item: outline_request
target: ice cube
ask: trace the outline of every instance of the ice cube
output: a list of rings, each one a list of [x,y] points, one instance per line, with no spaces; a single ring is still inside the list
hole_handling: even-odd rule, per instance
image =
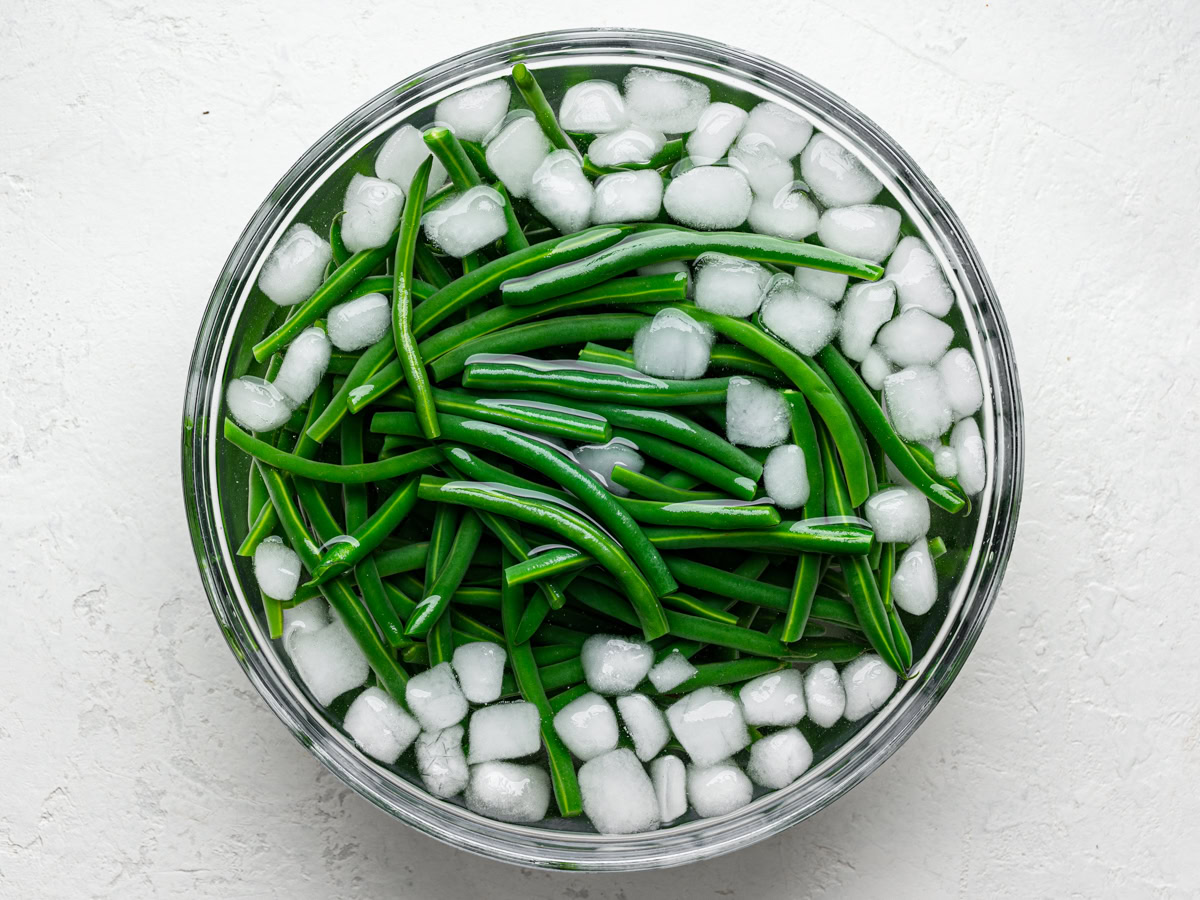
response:
[[[391,302],[384,294],[375,292],[367,294],[336,306],[329,311],[327,318],[328,335],[334,347],[347,352],[359,350],[377,342],[388,333],[391,323]]]
[[[947,445],[938,445],[934,450],[935,471],[942,478],[956,478],[958,471],[957,456],[953,448]]]
[[[724,815],[748,804],[752,799],[753,785],[747,776],[733,762],[719,762],[709,765],[691,765],[687,771],[687,796],[695,813],[703,818]]]
[[[426,731],[437,731],[459,723],[467,713],[468,704],[454,676],[450,663],[443,662],[410,678],[406,687],[406,697],[407,705]]]
[[[550,779],[545,770],[538,765],[522,765],[509,762],[493,761],[472,766],[465,796],[466,807],[478,814],[502,821],[518,823],[532,823],[545,818],[551,795]]]
[[[857,205],[827,209],[821,216],[817,230],[818,237],[824,246],[837,251],[874,262],[880,262],[891,253],[897,242],[901,220],[901,214],[893,208],[877,205]]]
[[[751,316],[759,308],[771,279],[771,272],[758,263],[716,252],[708,252],[700,255],[695,262],[695,302],[698,307],[718,314],[741,317]]]
[[[789,184],[784,186],[773,195],[757,194],[747,217],[750,228],[757,233],[775,236],[790,240],[802,240],[816,231],[819,219],[818,208],[805,193]]]
[[[660,752],[669,740],[670,733],[662,712],[645,694],[633,693],[618,698],[616,702],[623,724],[633,742],[636,755],[643,762],[650,760]]]
[[[865,361],[878,329],[890,320],[895,309],[896,293],[895,287],[889,281],[873,283],[857,283],[846,292],[845,300],[842,306],[839,330],[839,342],[843,353],[849,359],[860,362]]]
[[[847,275],[823,271],[800,266],[794,268],[794,281],[798,287],[832,304],[836,304],[840,302],[846,292],[848,281]]]
[[[942,357],[953,338],[953,329],[944,322],[930,315],[923,310],[915,307],[906,309],[880,329],[876,340],[877,346],[892,363],[901,367],[916,365],[931,366]]]
[[[885,277],[896,284],[901,306],[905,308],[914,307],[920,308],[935,316],[944,316],[953,305],[954,295],[940,267],[924,241],[916,237],[908,236],[900,240],[886,266]]]
[[[436,796],[443,798],[453,797],[462,792],[467,786],[470,774],[462,746],[464,730],[460,724],[439,731],[422,733],[416,740],[415,751],[418,771],[427,790]]]
[[[802,675],[798,670],[789,668],[783,670],[762,675],[743,684],[738,695],[741,702],[745,721],[752,725],[790,726],[798,723],[804,716],[806,711]]]
[[[619,748],[584,763],[578,771],[578,779],[584,812],[600,834],[629,834],[651,830],[659,826],[658,801],[652,784],[642,765],[629,749]]]
[[[613,482],[612,477],[613,468],[618,465],[632,472],[641,472],[644,466],[644,459],[630,442],[622,438],[614,438],[604,444],[583,445],[573,451],[576,462],[586,471],[602,482],[610,492],[618,496],[625,496],[629,493],[626,488]]]
[[[716,102],[708,105],[701,114],[695,128],[688,137],[685,148],[688,157],[697,165],[708,165],[724,157],[741,130],[748,116],[746,111],[732,104],[724,102]]]
[[[716,230],[736,228],[746,221],[753,199],[750,187],[742,173],[728,166],[697,166],[673,179],[665,190],[663,204],[672,219],[684,225],[702,230]]]
[[[739,751],[749,744],[750,738],[739,704],[731,694],[719,687],[702,687],[685,696],[667,709],[667,716],[672,732],[696,765],[710,765],[726,758]]]
[[[331,357],[332,347],[329,338],[320,328],[310,327],[301,332],[289,345],[273,384],[295,408],[308,399],[325,373]]]
[[[811,486],[808,479],[805,456],[802,448],[794,444],[784,444],[771,450],[764,463],[763,482],[766,493],[776,507],[783,509],[797,509],[803,506],[809,498]]]
[[[843,716],[846,700],[845,693],[840,676],[832,662],[822,661],[812,666],[805,672],[804,682],[807,716],[812,723],[823,728],[832,727]]]
[[[319,704],[326,706],[339,696],[365,682],[369,672],[368,663],[362,651],[339,618],[328,626],[312,632],[306,630],[295,633],[287,643],[293,663],[301,679]]]
[[[561,149],[552,152],[544,159],[532,176],[531,187],[529,197],[535,208],[561,233],[566,234],[581,230],[588,224],[593,198],[593,185],[583,173],[579,159],[569,150]]]
[[[934,440],[942,435],[952,424],[952,412],[939,376],[936,371],[926,366],[912,366],[889,375],[884,379],[883,390],[890,419],[897,432],[904,438],[914,441]]]
[[[272,535],[261,541],[255,550],[253,560],[255,578],[261,592],[266,596],[276,600],[285,601],[290,600],[295,594],[301,572],[301,563],[299,557],[289,546],[285,545],[281,537]]]
[[[652,221],[658,217],[661,207],[663,191],[662,177],[655,170],[641,170],[609,174],[601,177],[595,183],[591,214],[591,221],[595,224],[621,222]]]
[[[600,167],[614,167],[632,163],[647,164],[665,145],[666,139],[662,132],[643,128],[639,126],[630,126],[598,137],[588,146],[588,157],[591,163]]]
[[[761,448],[773,447],[786,441],[790,433],[790,412],[786,400],[778,391],[768,387],[759,381],[741,376],[735,376],[730,379],[727,393],[726,414],[726,437],[732,443]]]
[[[861,363],[861,374],[864,381],[875,391],[881,391],[888,376],[895,372],[891,364],[878,348],[872,346],[867,352]]]
[[[617,720],[610,703],[596,693],[588,693],[570,702],[555,714],[553,721],[555,730],[569,751],[578,758],[586,761],[612,750],[617,746],[619,735]]]
[[[243,376],[230,382],[226,389],[226,409],[238,424],[250,431],[259,432],[272,431],[287,422],[291,416],[293,409],[291,401],[273,384],[255,376]]]
[[[794,727],[775,732],[760,739],[751,746],[747,770],[748,775],[756,783],[769,789],[780,789],[792,783],[804,773],[812,763],[813,755],[812,749],[799,730]]]
[[[505,202],[501,194],[490,186],[478,185],[423,215],[422,224],[426,237],[451,257],[461,258],[494,242],[506,233]]]
[[[769,141],[779,156],[785,159],[791,159],[805,147],[813,133],[813,126],[808,120],[778,104],[768,101],[762,101],[751,110],[739,137],[739,143],[757,138]]]
[[[364,752],[385,764],[393,764],[412,743],[420,731],[419,725],[396,701],[378,687],[367,688],[355,698],[347,710],[343,725],[344,729]]]
[[[453,653],[452,665],[462,691],[467,700],[473,703],[491,703],[499,698],[507,654],[505,648],[493,642],[471,642],[457,647]]]
[[[468,742],[469,750],[468,763],[473,764],[502,759],[513,759],[532,755],[541,749],[540,718],[537,708],[530,702],[516,701],[482,707],[471,714],[469,722]]]
[[[878,655],[871,653],[858,657],[843,668],[841,675],[846,698],[845,718],[851,722],[859,720],[882,707],[894,692],[897,682],[897,674],[886,665]]]
[[[342,241],[350,252],[382,247],[386,244],[399,223],[405,200],[404,191],[393,182],[357,174],[351,180],[344,199],[344,213],[341,223]]]
[[[650,774],[658,805],[658,813],[661,824],[669,823],[685,813],[687,809],[686,782],[686,767],[679,758],[671,755],[666,755],[653,761],[650,766]]]
[[[911,543],[926,535],[930,524],[929,502],[920,491],[910,486],[894,486],[880,489],[868,497],[864,505],[864,512],[875,533],[875,539],[882,543]]]
[[[499,126],[508,110],[511,92],[508,82],[503,79],[497,79],[481,85],[461,91],[440,101],[435,110],[435,121],[448,127],[460,140],[483,141]]]
[[[624,102],[616,85],[605,80],[588,80],[574,85],[565,92],[559,108],[558,118],[560,126],[567,131],[601,134],[618,130],[628,123],[628,116]]]
[[[897,566],[891,582],[893,598],[896,606],[908,613],[915,615],[923,615],[931,609],[937,598],[937,579],[928,543],[922,538],[910,545],[901,558]]]
[[[782,189],[792,184],[794,175],[791,163],[776,152],[773,144],[759,136],[753,136],[748,140],[744,137],[729,151],[728,160],[731,167],[741,172],[745,177],[755,195],[760,197],[773,198]]]
[[[940,377],[945,394],[955,419],[961,419],[972,415],[982,406],[982,388],[977,367],[969,351],[962,348],[953,348],[948,351],[936,365],[936,369]]]
[[[375,171],[377,177],[391,182],[401,188],[407,195],[413,176],[420,165],[432,153],[423,138],[422,132],[413,126],[407,124],[400,127],[388,137],[376,158]],[[442,187],[447,182],[447,171],[439,159],[435,158],[432,163],[426,191],[427,196]]]
[[[881,182],[871,174],[856,156],[836,141],[826,135],[818,133],[813,135],[801,154],[800,161],[801,176],[823,205],[827,207],[840,207],[867,203],[878,195],[882,187]]]
[[[323,597],[317,596],[294,606],[283,610],[283,632],[282,639],[290,655],[292,637],[301,633],[311,634],[330,625],[329,607]]]
[[[821,299],[798,288],[790,277],[778,274],[772,281],[760,312],[762,324],[775,336],[800,353],[807,355],[814,355],[829,343],[837,328],[837,314],[834,308]]]
[[[709,100],[709,89],[706,85],[672,72],[641,67],[632,67],[624,80],[625,103],[633,123],[668,133],[685,133],[694,130]]]
[[[645,642],[614,636],[600,634],[589,636],[582,646],[581,659],[586,681],[593,690],[601,694],[621,694],[633,691],[646,676],[654,661],[653,650]]]
[[[329,244],[304,223],[295,223],[288,228],[265,261],[258,279],[258,287],[271,301],[280,306],[294,305],[308,298],[322,283],[326,266],[331,258],[332,252]]]
[[[950,438],[950,445],[955,451],[958,469],[957,479],[959,484],[968,495],[973,496],[981,492],[986,484],[987,468],[986,454],[979,429],[974,419],[966,418],[956,424]]]
[[[554,148],[532,114],[515,116],[487,145],[485,155],[488,165],[505,186],[511,196],[521,198],[527,196],[531,188],[533,174]]]
[[[704,375],[708,366],[714,337],[711,327],[698,322],[681,310],[670,307],[658,311],[653,319],[636,332],[633,342],[633,355],[636,369],[643,373],[665,378],[687,380],[699,378]]]
[[[674,650],[661,661],[652,667],[649,673],[649,679],[656,690],[662,693],[668,692],[685,682],[697,673],[698,669],[678,650]]]

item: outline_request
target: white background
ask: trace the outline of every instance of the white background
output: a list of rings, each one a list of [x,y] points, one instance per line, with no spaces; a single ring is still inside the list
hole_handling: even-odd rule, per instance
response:
[[[162,897],[614,898],[1036,896],[1176,897],[1200,892],[1200,773],[1197,476],[1197,246],[1200,6],[1165,2],[718,2],[510,0],[367,3],[4,1],[0,15],[0,635],[0,896],[17,898]],[[418,835],[349,792],[293,740],[251,689],[214,626],[194,565],[179,489],[179,424],[187,361],[207,294],[235,237],[278,176],[325,130],[368,97],[426,65],[497,38],[585,24],[685,29],[774,57],[838,92],[888,130],[926,170],[964,219],[996,281],[1015,340],[1026,406],[1028,464],[1021,524],[1004,589],[978,647],[945,701],[887,765],[831,809],[781,836],[719,860],[653,875],[597,878],[526,871],[475,859]]]

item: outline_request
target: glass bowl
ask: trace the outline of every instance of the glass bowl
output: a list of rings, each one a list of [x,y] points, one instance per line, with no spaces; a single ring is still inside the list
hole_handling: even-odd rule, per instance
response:
[[[1014,537],[1022,483],[1023,457],[1022,407],[1011,342],[994,289],[961,222],[915,163],[876,125],[838,97],[791,70],[756,55],[688,35],[636,30],[581,30],[539,34],[489,45],[433,66],[376,96],[335,126],[291,167],[253,216],[234,247],[211,294],[196,341],[186,392],[182,441],[182,471],[186,511],[199,568],[214,614],[240,664],[269,707],[312,753],[357,792],[401,820],[438,839],[488,857],[525,866],[598,871],[628,871],[660,868],[716,856],[773,835],[822,809],[874,771],[913,733],[948,689],[974,645],[997,594]],[[259,334],[271,306],[252,288],[267,250],[298,214],[310,222],[328,222],[352,171],[366,171],[385,134],[413,114],[418,124],[431,120],[435,102],[450,93],[506,74],[518,59],[537,73],[552,95],[556,86],[583,71],[616,74],[636,63],[699,77],[712,85],[713,99],[759,97],[773,100],[809,117],[820,129],[850,145],[884,183],[912,228],[933,248],[957,294],[956,310],[947,318],[973,351],[986,394],[980,418],[988,462],[988,481],[968,518],[935,520],[943,535],[953,526],[953,544],[968,548],[958,582],[943,594],[923,629],[913,633],[916,677],[903,684],[885,707],[863,722],[832,729],[823,745],[814,746],[817,762],[800,780],[723,817],[688,821],[654,832],[631,836],[598,836],[577,819],[523,827],[483,818],[454,803],[431,797],[419,784],[365,757],[296,684],[286,659],[267,638],[248,561],[233,556],[244,526],[245,469],[221,465],[228,446],[220,438],[221,387],[228,372],[244,372],[250,347],[244,336]],[[252,606],[242,585],[251,585]]]

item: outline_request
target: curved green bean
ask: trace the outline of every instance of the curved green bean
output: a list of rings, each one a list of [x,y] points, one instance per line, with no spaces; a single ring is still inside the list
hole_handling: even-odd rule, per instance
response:
[[[371,516],[352,529],[346,540],[336,542],[323,553],[317,565],[311,574],[310,583],[320,584],[347,571],[371,554],[412,510],[416,503],[417,478],[410,478],[387,498]],[[362,486],[349,484],[346,489]],[[356,455],[361,459],[361,451]]]

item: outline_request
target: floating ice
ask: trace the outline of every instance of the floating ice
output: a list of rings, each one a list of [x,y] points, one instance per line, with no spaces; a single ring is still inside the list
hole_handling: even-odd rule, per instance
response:
[[[264,263],[258,279],[258,287],[274,303],[281,306],[294,305],[308,298],[322,283],[324,272],[332,254],[329,244],[304,223],[295,223],[285,232]]]
[[[541,748],[540,727],[540,717],[537,709],[531,702],[515,701],[482,707],[472,713],[469,722],[468,742],[469,750],[468,763],[473,764],[502,759],[513,759],[528,756],[538,752]]]
[[[758,263],[716,252],[705,252],[695,259],[695,302],[698,307],[718,314],[741,317],[751,316],[759,308],[771,279],[771,273],[763,266]]]
[[[327,327],[330,340],[337,349],[348,352],[362,349],[377,342],[388,333],[391,322],[391,303],[383,293],[369,293],[333,307],[327,317]]]
[[[813,126],[808,120],[773,102],[763,100],[751,110],[739,137],[739,143],[757,138],[769,141],[779,156],[785,159],[791,159],[805,147],[813,133]]]
[[[926,535],[930,524],[929,502],[920,491],[909,485],[882,488],[869,496],[864,505],[864,512],[875,533],[875,539],[882,543],[911,543]]]
[[[797,724],[804,716],[806,711],[802,675],[798,670],[789,668],[778,672],[768,673],[746,682],[738,691],[746,723],[753,725],[789,726]]]
[[[578,780],[584,811],[597,831],[603,834],[630,834],[654,829],[658,824],[658,801],[652,784],[642,765],[629,749],[619,748],[582,764],[578,772]]]
[[[805,673],[804,682],[807,714],[810,721],[819,727],[826,728],[832,727],[844,714],[846,699],[844,690],[839,673],[830,661],[822,661],[810,667]]]
[[[331,357],[332,347],[328,337],[319,327],[309,327],[300,333],[287,348],[284,358],[273,384],[295,408],[308,399],[325,373]]]
[[[632,163],[643,164],[648,163],[665,145],[666,139],[662,132],[646,129],[639,126],[632,126],[597,137],[588,147],[588,156],[591,163],[600,167],[615,167]]]
[[[828,344],[836,331],[838,318],[835,309],[823,300],[798,288],[790,277],[781,274],[773,279],[760,313],[762,324],[774,335],[800,353],[812,356]]]
[[[748,116],[746,111],[732,104],[723,102],[716,102],[708,105],[701,114],[695,128],[689,136],[685,146],[687,156],[697,165],[708,165],[724,157],[744,125]]]
[[[469,780],[469,771],[462,745],[464,730],[460,724],[435,732],[424,732],[416,739],[415,752],[418,771],[426,788],[434,795],[443,798],[455,796],[465,789]]]
[[[291,658],[300,678],[319,704],[326,706],[339,696],[365,682],[369,672],[368,663],[360,648],[341,620],[336,619],[330,625],[312,632],[306,630],[295,633],[289,640]]]
[[[953,348],[948,351],[936,365],[946,397],[955,419],[969,417],[982,406],[982,388],[977,367],[969,351],[962,348]]]
[[[921,309],[915,307],[906,309],[879,330],[876,340],[877,346],[892,363],[901,367],[916,365],[930,366],[942,357],[953,338],[953,328]]]
[[[825,247],[874,262],[879,262],[888,256],[896,245],[901,221],[900,213],[889,207],[874,205],[857,205],[827,209],[821,216],[817,230],[818,237]]]
[[[522,765],[508,762],[494,761],[471,766],[469,783],[466,790],[465,801],[468,808],[477,813],[497,820],[518,823],[534,823],[544,818],[549,805],[551,790],[550,780],[545,770],[535,765]]]
[[[748,222],[752,230],[758,233],[799,241],[811,235],[817,230],[819,214],[817,207],[803,191],[785,185],[773,195],[756,195],[748,215]]]
[[[813,755],[811,747],[797,728],[788,728],[763,737],[751,746],[747,770],[748,775],[756,783],[769,789],[780,789],[792,783],[804,773],[812,763]]]
[[[668,214],[677,222],[701,230],[715,230],[736,228],[746,221],[753,199],[749,184],[741,173],[729,166],[697,166],[673,179],[665,190],[663,203]]]
[[[886,378],[894,372],[893,367],[884,355],[873,345],[867,352],[861,363],[861,374],[864,381],[874,390],[879,391],[883,389]]]
[[[448,127],[460,140],[483,141],[499,126],[508,110],[511,90],[506,80],[498,79],[461,91],[440,101],[435,110],[435,121]]]
[[[626,488],[612,481],[612,469],[618,465],[631,472],[641,472],[645,463],[644,459],[630,443],[622,438],[614,438],[604,444],[584,445],[573,451],[577,463],[586,471],[595,476],[607,487],[610,492],[618,496],[625,496],[629,493]]]
[[[839,342],[843,353],[849,359],[860,362],[866,359],[877,331],[892,318],[895,307],[896,289],[889,281],[873,283],[859,283],[848,289],[841,311]]]
[[[958,471],[957,455],[952,447],[939,444],[934,450],[934,458],[936,473],[942,478],[956,478]]]
[[[367,688],[355,698],[347,710],[343,725],[344,729],[365,753],[386,764],[393,764],[418,735],[420,728],[416,721],[392,698],[378,687]]]
[[[797,286],[832,304],[836,304],[841,301],[846,292],[848,281],[847,275],[828,272],[800,266],[794,268],[794,280]]]
[[[986,483],[987,467],[985,450],[978,426],[973,419],[966,418],[956,424],[950,438],[950,445],[956,453],[958,472],[957,478],[959,484],[968,495],[973,496],[981,492]]]
[[[761,448],[772,447],[784,442],[790,434],[790,412],[786,401],[780,393],[756,380],[740,376],[730,378],[727,394],[726,413],[726,437],[732,443]]]
[[[779,155],[772,144],[759,136],[754,136],[748,140],[744,137],[729,151],[728,160],[731,167],[741,172],[745,177],[755,195],[760,197],[773,198],[779,191],[792,183],[794,175],[791,163]]]
[[[639,372],[664,378],[688,380],[703,377],[708,367],[714,336],[711,328],[698,322],[681,310],[669,307],[658,311],[651,321],[637,330],[633,342],[633,354],[635,366]]]
[[[255,578],[261,592],[266,596],[279,601],[289,601],[295,594],[301,572],[301,563],[297,554],[283,542],[281,537],[273,535],[262,540],[255,550],[253,561]]]
[[[537,211],[547,218],[554,227],[564,234],[581,230],[588,224],[593,198],[592,182],[583,173],[579,159],[569,150],[561,149],[552,152],[544,159],[532,176],[529,197]]]
[[[883,390],[889,416],[894,427],[901,436],[912,441],[936,440],[951,426],[952,412],[939,376],[933,369],[926,366],[912,366],[889,375],[884,379]]]
[[[634,690],[645,677],[653,663],[653,652],[647,644],[641,641],[606,635],[592,635],[582,644],[581,659],[586,681],[593,690],[601,694],[622,694]]]
[[[318,596],[283,610],[283,642],[290,655],[292,637],[302,633],[311,634],[330,625],[329,607],[322,597]]]
[[[896,284],[902,308],[918,307],[935,316],[944,316],[954,303],[954,295],[940,267],[925,242],[916,237],[908,236],[900,240],[886,266],[885,277]]]
[[[686,782],[686,767],[678,757],[667,755],[653,761],[650,766],[650,774],[658,805],[659,822],[666,824],[684,814],[687,809]]]
[[[635,752],[639,760],[644,762],[654,758],[663,748],[671,736],[662,712],[645,694],[634,693],[619,697],[616,702],[623,723],[634,744]]]
[[[437,731],[459,723],[467,713],[468,704],[459,687],[449,663],[443,662],[410,678],[406,687],[406,697],[407,705],[426,731]]]
[[[739,703],[726,691],[717,687],[703,687],[687,695],[668,708],[667,717],[673,733],[696,765],[711,765],[734,754],[749,744],[750,739]]]
[[[839,207],[867,203],[878,195],[882,187],[881,182],[873,176],[856,156],[829,137],[818,133],[813,136],[801,154],[800,161],[801,176],[824,206]]]
[[[505,202],[501,194],[493,188],[485,185],[478,185],[423,215],[422,224],[426,237],[451,257],[461,258],[494,242],[506,233]]]
[[[784,444],[771,450],[764,464],[763,479],[766,494],[776,506],[782,509],[798,509],[806,503],[809,497],[811,488],[808,477],[804,452],[799,446],[792,444]]]
[[[341,221],[341,235],[346,248],[352,252],[381,247],[387,243],[400,220],[405,200],[404,191],[393,182],[357,174],[351,180],[344,199],[344,214]]]
[[[604,80],[589,80],[574,85],[566,91],[560,105],[558,117],[560,126],[567,131],[601,134],[614,131],[626,125],[629,119],[625,104],[616,85]]]
[[[896,605],[905,612],[915,615],[925,615],[937,600],[937,580],[932,558],[927,541],[922,538],[910,545],[900,559],[891,582],[893,598]]]
[[[493,642],[471,642],[457,647],[453,653],[452,665],[462,691],[467,700],[473,703],[491,703],[499,698],[507,654],[505,648]]]
[[[897,682],[897,674],[886,665],[878,655],[870,653],[853,660],[843,668],[841,675],[846,698],[845,718],[850,721],[857,721],[883,706],[894,692]]]
[[[663,191],[662,177],[655,170],[641,170],[609,174],[601,177],[595,183],[591,214],[591,221],[595,224],[621,222],[652,221],[658,217],[661,207]]]
[[[642,67],[633,67],[624,79],[625,102],[632,122],[668,133],[685,133],[693,130],[709,100],[709,90],[707,86],[675,73]]]
[[[679,651],[674,650],[661,661],[652,667],[649,673],[649,679],[656,690],[662,693],[668,692],[685,682],[698,672],[697,668]]]
[[[532,114],[515,116],[487,145],[485,155],[488,165],[505,186],[511,196],[521,198],[527,196],[531,187],[533,174],[554,148]]]
[[[248,430],[256,432],[272,431],[288,421],[292,413],[292,403],[275,385],[255,376],[243,376],[230,382],[226,389],[225,401],[227,410],[237,423]]]
[[[687,795],[693,809],[700,817],[710,817],[724,815],[748,804],[752,800],[753,788],[751,781],[735,764],[725,761],[706,766],[696,765],[690,766],[687,771]]]
[[[617,719],[608,701],[595,693],[588,693],[570,702],[554,716],[553,722],[555,730],[569,751],[578,758],[586,761],[612,750],[617,746],[619,735]]]
[[[431,153],[423,138],[422,132],[413,126],[405,124],[389,136],[376,158],[375,171],[377,177],[394,183],[407,194],[416,170]],[[435,158],[432,163],[426,191],[427,196],[442,187],[447,182],[447,171],[439,159]]]

